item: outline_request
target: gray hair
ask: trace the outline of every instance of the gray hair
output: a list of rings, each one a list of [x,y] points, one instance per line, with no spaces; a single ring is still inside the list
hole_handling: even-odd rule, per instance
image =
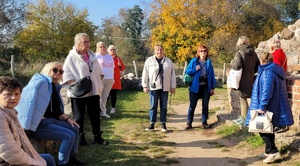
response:
[[[239,47],[239,46],[248,44],[249,46],[250,43],[248,37],[244,36],[240,36],[238,39],[236,46],[238,49]]]
[[[74,45],[76,49],[77,49],[77,48],[79,44],[82,40],[84,38],[89,38],[89,35],[85,33],[79,33],[75,35],[74,40]]]
[[[109,45],[109,48],[108,46],[107,50],[114,49],[116,50],[116,47],[113,45]]]

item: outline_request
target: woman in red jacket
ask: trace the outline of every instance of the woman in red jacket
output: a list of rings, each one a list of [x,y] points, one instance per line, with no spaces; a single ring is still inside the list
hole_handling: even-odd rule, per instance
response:
[[[121,72],[123,72],[126,68],[126,67],[119,56],[117,56],[116,51],[116,47],[114,45],[110,45],[108,48],[108,53],[113,57],[115,66],[114,69],[114,81],[115,81],[112,87],[110,92],[111,104],[111,109],[110,113],[115,113],[115,107],[117,99],[117,92],[118,90],[122,90],[121,79]]]
[[[273,57],[273,62],[278,65],[283,67],[284,71],[287,72],[287,59],[286,55],[281,47],[280,39],[278,37],[274,37],[270,39],[269,42],[270,53],[272,53]]]

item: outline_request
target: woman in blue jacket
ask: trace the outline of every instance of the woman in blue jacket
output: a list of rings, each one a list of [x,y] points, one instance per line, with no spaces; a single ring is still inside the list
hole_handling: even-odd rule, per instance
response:
[[[248,126],[251,118],[250,110],[257,110],[263,114],[267,110],[273,113],[272,123],[275,128],[284,128],[282,127],[293,125],[293,117],[289,103],[288,98],[285,82],[286,74],[282,67],[274,63],[272,54],[268,53],[264,53],[258,57],[261,64],[258,70],[258,74],[253,87],[250,107],[249,107],[245,125]],[[262,162],[267,163],[271,163],[280,158],[280,154],[275,144],[275,137],[274,133],[259,133],[261,137],[265,143],[265,155],[267,158]]]
[[[31,79],[28,84],[23,90],[20,101],[16,108],[18,112],[18,118],[23,128],[28,131],[32,137],[44,140],[48,140],[61,141],[58,156],[58,165],[86,165],[86,162],[79,159],[75,156],[78,149],[78,143],[79,125],[65,114],[64,113],[64,107],[60,92],[61,86],[59,83],[64,72],[62,69],[62,64],[58,62],[50,62],[42,69],[41,74],[37,73]]]
[[[214,88],[216,87],[216,83],[214,71],[212,63],[208,57],[208,48],[204,45],[200,45],[197,50],[197,52],[196,57],[191,60],[186,70],[186,74],[193,76],[193,79],[191,84],[189,88],[189,97],[190,103],[188,111],[187,121],[186,129],[191,129],[194,116],[195,109],[197,105],[198,100],[202,98],[202,125],[204,129],[207,129],[211,127],[207,124],[209,105],[210,96],[214,95]]]

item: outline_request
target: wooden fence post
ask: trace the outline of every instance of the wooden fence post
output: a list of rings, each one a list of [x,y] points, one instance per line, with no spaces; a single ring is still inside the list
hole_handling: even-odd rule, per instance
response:
[[[11,63],[10,61],[11,65],[11,69],[12,77],[15,78],[14,67],[14,55],[11,55]]]
[[[134,68],[135,72],[135,76],[137,76],[134,78],[138,79],[137,70],[136,64],[134,60],[133,61]]]

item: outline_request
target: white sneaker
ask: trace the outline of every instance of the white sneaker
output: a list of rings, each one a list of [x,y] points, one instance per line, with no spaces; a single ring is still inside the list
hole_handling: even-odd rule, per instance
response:
[[[111,108],[110,114],[114,114],[116,112],[115,108]]]
[[[110,116],[105,113],[100,113],[100,116],[107,117],[105,118],[110,118]]]
[[[279,159],[280,159],[281,155],[280,152],[276,152],[278,153],[270,154],[268,155],[266,159],[263,160],[264,163],[271,163]]]

